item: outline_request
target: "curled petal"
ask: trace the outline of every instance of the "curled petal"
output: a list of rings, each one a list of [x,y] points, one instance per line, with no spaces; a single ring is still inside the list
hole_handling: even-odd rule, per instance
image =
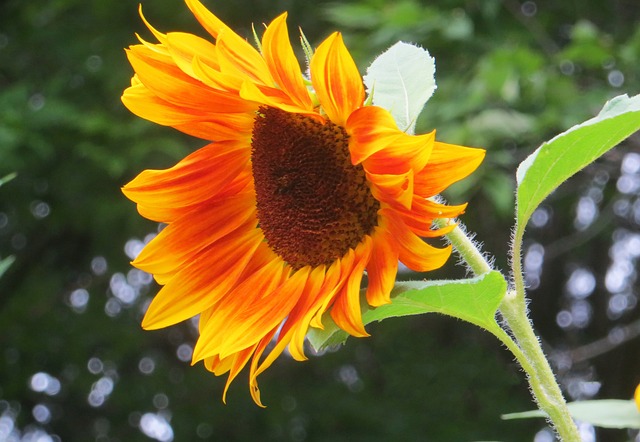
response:
[[[368,283],[366,291],[366,297],[368,302],[373,308],[391,302],[390,295],[392,289],[395,283],[397,273],[399,252],[398,247],[388,231],[384,228],[379,227],[373,235],[373,243],[371,257],[366,267],[368,279]]]
[[[451,246],[440,248],[436,248],[428,244],[404,225],[405,224],[389,216],[389,231],[399,246],[399,260],[412,270],[419,272],[427,272],[442,267],[449,257],[451,253]]]
[[[371,191],[377,200],[394,206],[398,205],[407,209],[411,208],[414,193],[413,186],[413,170],[410,170],[405,173],[397,175],[380,175],[366,172],[367,179],[372,183]]]
[[[353,165],[363,163],[366,170],[379,174],[401,174],[410,169],[417,171],[422,170],[429,160],[435,137],[435,131],[424,135],[409,135],[399,130],[391,114],[386,110],[376,106],[365,106],[352,113],[347,122],[347,132],[351,135],[350,146],[351,157]]]
[[[366,236],[356,249],[355,254],[355,261],[348,278],[340,293],[338,294],[331,310],[331,316],[338,326],[353,336],[360,337],[370,336],[363,327],[360,297],[360,286],[364,270],[371,254],[371,237]]]
[[[146,329],[156,329],[175,324],[195,316],[215,304],[218,300],[229,292],[250,260],[254,252],[262,240],[258,230],[253,229],[238,235],[230,236],[204,250],[195,258],[193,262],[183,268],[173,276],[153,299],[144,317],[142,326]],[[216,266],[211,268],[210,262],[216,262]]]
[[[434,146],[428,163],[420,173],[415,177],[415,185],[416,193],[427,198],[438,194],[452,184],[470,175],[483,161],[486,150],[436,142]]]
[[[283,13],[273,21],[267,28],[263,36],[262,42],[263,54],[271,74],[276,84],[293,103],[300,108],[309,111],[313,110],[313,105],[308,91],[304,83],[302,73],[298,62],[291,45],[286,24],[287,13]]]
[[[192,260],[199,251],[211,245],[217,241],[253,220],[253,226],[257,225],[253,198],[242,195],[228,198],[223,202],[205,205],[196,213],[188,213],[167,226],[148,244],[144,248],[133,262],[133,265],[140,269],[153,274],[165,274],[173,272],[184,263]]]
[[[139,81],[157,97],[174,105],[185,109],[185,112],[208,113],[247,112],[255,108],[254,103],[248,103],[237,96],[228,92],[211,89],[202,82],[187,75],[174,64],[172,60],[168,62],[162,57],[142,45],[137,45],[129,48],[126,53],[131,64],[135,70]]]
[[[464,212],[467,204],[449,206],[436,203],[421,197],[414,196],[411,208],[407,210],[401,207],[393,207],[394,216],[398,216],[413,232],[422,237],[430,237],[441,236],[449,232],[445,230],[456,226],[450,226],[444,230],[440,229],[434,230],[431,227],[434,220],[439,218],[446,219],[455,218]],[[382,211],[387,211],[390,209],[382,209]]]
[[[362,105],[364,100],[364,88],[362,80],[354,61],[345,46],[340,33],[333,33],[317,48],[310,62],[311,80],[321,105],[330,120],[337,125],[345,126],[347,120],[350,114]]]
[[[147,170],[142,172],[122,189],[125,195],[138,204],[140,208],[144,208],[146,215],[152,215],[152,219],[162,222],[171,222],[161,216],[153,216],[153,208],[161,210],[168,207],[185,207],[210,200],[214,196],[225,189],[233,179],[249,167],[249,159],[250,151],[240,143],[230,142],[228,143],[213,143],[192,153],[170,169],[162,170]],[[226,167],[218,167],[223,163]]]

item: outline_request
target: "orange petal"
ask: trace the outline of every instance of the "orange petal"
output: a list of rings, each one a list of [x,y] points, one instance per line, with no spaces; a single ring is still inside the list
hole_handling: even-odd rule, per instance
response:
[[[304,83],[301,69],[290,42],[289,36],[286,24],[287,13],[285,12],[275,19],[271,23],[267,28],[262,39],[262,49],[264,58],[273,78],[279,89],[285,92],[292,102],[299,107],[308,111],[313,110],[313,105],[308,91]]]
[[[182,268],[159,292],[152,301],[145,315],[142,325],[144,329],[157,329],[172,325],[195,316],[215,304],[218,300],[229,292],[248,263],[257,247],[265,238],[258,229],[254,229],[243,235],[231,235],[200,252],[190,264]]]
[[[270,292],[263,295],[261,299],[242,309],[239,309],[236,316],[230,319],[229,324],[224,335],[224,343],[220,351],[221,357],[238,351],[258,341],[257,336],[261,338],[264,334],[264,330],[270,330],[279,326],[291,311],[293,307],[298,301],[306,285],[310,272],[310,267],[304,267],[296,272],[279,287]]]
[[[451,245],[444,248],[436,248],[426,243],[419,237],[415,234],[400,221],[398,221],[391,217],[387,217],[390,232],[399,247],[399,258],[406,266],[415,271],[424,272],[434,270],[441,267],[447,260],[451,253]]]
[[[215,38],[217,39],[220,32],[224,31],[233,32],[230,28],[219,19],[212,13],[198,0],[185,0],[188,7],[205,30]]]
[[[184,124],[170,124],[176,129],[193,136],[210,141],[232,141],[234,140],[243,141],[248,145],[250,144],[252,127],[254,123],[255,115],[246,113],[236,113],[232,114],[217,114],[213,116],[208,116],[205,121],[194,121]]]
[[[126,52],[128,58],[137,75],[140,82],[159,98],[181,108],[188,112],[196,112],[204,115],[214,113],[252,112],[255,107],[252,103],[248,103],[233,93],[212,89],[200,81],[189,76],[176,66],[172,59],[170,63],[141,44],[130,47]]]
[[[365,106],[352,113],[349,117],[346,124],[346,129],[351,138],[349,147],[351,155],[351,160],[354,165],[359,164],[373,154],[385,148],[398,139],[403,134],[397,127],[393,118],[389,112],[377,106]]]
[[[397,273],[399,252],[398,247],[389,233],[384,227],[378,226],[372,236],[373,242],[371,256],[366,268],[368,277],[368,283],[366,291],[367,302],[372,306],[375,307],[392,302],[390,299],[390,294],[395,282]]]
[[[418,196],[414,196],[411,209],[407,210],[403,208],[394,207],[393,211],[413,232],[422,237],[429,237],[440,236],[449,232],[445,230],[431,230],[433,220],[439,218],[448,219],[457,217],[464,212],[467,204],[451,206],[439,204],[428,200]],[[389,209],[381,209],[382,212]]]
[[[395,175],[380,175],[366,172],[367,180],[372,184],[371,189],[372,193],[377,200],[394,206],[399,205],[407,209],[411,208],[414,193],[413,190],[413,170],[409,169],[406,173]]]
[[[400,174],[410,170],[417,172],[423,170],[430,158],[435,138],[435,130],[430,133],[422,135],[411,135],[403,134],[383,149],[371,155],[362,163],[365,170],[373,173],[384,174]]]
[[[146,19],[142,12],[142,4],[139,7],[139,13],[144,23],[171,56],[176,65],[184,72],[193,77],[194,76],[191,64],[195,54],[199,54],[204,57],[207,63],[213,66],[217,66],[217,55],[215,45],[193,34],[177,32],[164,34],[155,29]]]
[[[140,215],[150,220],[169,224],[189,213],[200,210],[204,205],[215,204],[220,201],[243,194],[251,196],[255,196],[250,170],[243,172],[220,189],[215,189],[215,193],[208,199],[196,202],[186,206],[163,206],[138,204],[137,208]]]
[[[334,299],[338,291],[343,283],[340,279],[340,265],[335,265],[339,261],[335,261],[328,269],[324,269],[324,278],[322,286],[317,293],[314,300],[309,305],[304,307],[305,313],[299,324],[293,328],[289,350],[294,358],[301,360],[305,358],[304,351],[304,342],[309,328],[314,321],[321,326],[320,319],[325,310],[321,310],[322,307],[329,305]]]
[[[340,33],[333,33],[318,47],[313,56],[310,63],[311,80],[321,106],[331,121],[336,124],[344,127],[350,114],[362,105],[364,100],[364,89],[361,77],[355,63],[344,44]]]
[[[351,157],[353,165],[363,163],[365,169],[373,173],[382,174],[397,174],[404,173],[410,169],[417,171],[422,170],[427,163],[429,159],[435,138],[435,131],[422,135],[409,135],[399,130],[391,114],[386,110],[376,106],[366,106],[355,111],[349,118],[347,122],[347,132],[351,135],[350,144]]]
[[[474,171],[481,163],[485,155],[486,150],[436,142],[434,146],[428,163],[425,167],[415,178],[415,193],[424,197],[429,197],[440,193],[450,185],[466,177]]]
[[[192,34],[179,32],[167,33],[164,43],[177,66],[185,73],[197,79],[198,77],[193,68],[193,60],[197,57],[201,63],[217,69],[219,65],[216,46],[210,42]]]
[[[323,329],[322,316],[334,302],[337,295],[349,277],[354,264],[355,256],[354,249],[350,249],[343,257],[334,261],[327,272],[325,283],[325,290],[322,290],[327,294],[322,297],[321,301],[317,307],[317,311],[309,324],[313,327]]]
[[[260,398],[260,391],[258,387],[256,371],[257,371],[258,364],[263,353],[271,343],[277,332],[277,329],[274,329],[259,342],[254,352],[250,368],[249,383],[250,392],[253,400],[259,406],[264,408]]]
[[[142,206],[149,208],[185,207],[200,202],[206,201],[219,192],[235,177],[250,166],[250,150],[240,143],[227,142],[229,143],[213,143],[194,152],[169,169],[161,170],[145,170],[123,188],[123,193],[130,199]],[[165,223],[171,220],[161,219]]]
[[[324,277],[325,270],[324,266],[320,266],[313,269],[309,274],[299,302],[290,313],[285,322],[279,330],[276,344],[269,352],[266,358],[258,365],[259,355],[255,358],[251,368],[250,381],[252,384],[257,385],[256,379],[258,375],[265,371],[277,358],[289,344],[294,333],[297,329],[302,328],[306,331],[308,327],[308,323],[305,324],[302,320],[308,313],[308,308],[316,298],[321,289]],[[292,355],[296,360],[305,360],[306,358],[301,349],[295,351]]]
[[[372,249],[372,241],[370,236],[365,236],[362,242],[356,247],[354,266],[347,270],[349,274],[347,281],[338,295],[331,309],[331,317],[338,326],[350,334],[357,337],[364,337],[369,336],[364,327],[362,320],[362,315],[360,299],[360,288],[364,270],[370,258]]]
[[[184,263],[191,260],[196,253],[246,224],[250,220],[254,221],[248,225],[254,227],[258,224],[255,215],[255,200],[252,196],[247,194],[226,199],[215,204],[205,205],[197,212],[190,212],[164,228],[142,251],[132,263],[136,267],[149,273],[165,274],[172,272]]]
[[[236,326],[235,319],[242,311],[247,309],[254,302],[265,293],[271,293],[282,284],[284,268],[281,260],[274,260],[246,277],[236,286],[232,289],[222,301],[216,305],[214,312],[206,318],[206,322],[201,321],[200,336],[194,349],[193,360],[196,361],[219,353],[228,345],[226,337],[227,331]],[[251,336],[254,341],[245,348],[260,341],[260,340],[268,330],[264,329],[262,334],[258,333]],[[244,347],[237,350],[242,351]],[[226,352],[230,354],[234,352]]]
[[[317,302],[320,296],[325,293],[323,290],[325,280],[326,270],[325,266],[323,265],[313,268],[307,280],[306,286],[299,300],[289,314],[280,331],[278,341],[285,340],[287,346],[295,332],[298,331],[305,333],[309,326],[309,322],[314,313],[313,307]],[[307,360],[302,345],[289,345],[291,356],[298,361]],[[264,367],[260,372],[267,368]]]
[[[190,135],[210,141],[218,141],[244,139],[250,140],[251,132],[255,116],[251,113],[207,113],[178,106],[161,99],[154,94],[141,83],[126,89],[121,98],[123,103],[131,112],[140,117],[161,125],[170,126]]]
[[[233,360],[231,366],[229,369],[229,374],[225,386],[222,397],[223,403],[226,403],[226,397],[229,387],[231,383],[237,376],[251,358],[254,353],[257,346],[255,346],[246,349],[233,355],[229,357]]]
[[[269,86],[274,86],[274,81],[264,59],[257,50],[250,45],[247,41],[228,31],[224,31],[217,38],[216,46],[218,50],[219,56],[220,71],[227,74],[236,75],[243,79],[248,79]]]

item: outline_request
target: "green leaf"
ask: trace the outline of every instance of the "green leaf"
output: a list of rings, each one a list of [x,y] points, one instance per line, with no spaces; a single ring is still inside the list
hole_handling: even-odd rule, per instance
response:
[[[13,256],[8,256],[0,261],[0,277],[3,277],[2,276],[13,263],[15,261],[15,257]]]
[[[14,173],[9,174],[1,178],[0,179],[0,186],[1,186],[14,179],[17,175],[18,174],[14,172]]]
[[[436,88],[435,79],[435,61],[425,49],[403,42],[398,42],[374,60],[367,70],[364,80],[368,93],[372,95],[374,105],[379,106],[391,112],[399,129],[412,134],[415,129],[416,121],[425,104],[432,95]]]
[[[414,281],[397,283],[391,294],[392,303],[371,309],[363,300],[364,309],[362,318],[365,325],[375,321],[381,321],[388,318],[415,315],[427,313],[439,313],[458,318],[479,326],[493,332],[499,327],[495,320],[495,314],[506,291],[506,281],[500,272],[493,271],[471,279],[451,281]],[[348,335],[333,322],[330,317],[323,318],[324,330],[311,328],[307,336],[312,346],[317,350],[345,342]]]
[[[571,414],[575,419],[600,427],[621,429],[626,428],[640,429],[640,414],[633,400],[620,400],[607,399],[603,400],[593,400],[573,402],[569,403],[568,407]],[[539,410],[526,411],[528,412],[512,413],[503,415],[502,419],[508,420],[513,419],[540,418],[546,418],[547,416],[543,411]]]
[[[635,132],[640,130],[640,94],[630,98],[626,95],[617,97],[606,103],[598,116],[572,128],[545,143],[519,165],[516,176],[518,185],[517,194],[517,235],[521,236],[530,217],[541,202],[562,183]]]

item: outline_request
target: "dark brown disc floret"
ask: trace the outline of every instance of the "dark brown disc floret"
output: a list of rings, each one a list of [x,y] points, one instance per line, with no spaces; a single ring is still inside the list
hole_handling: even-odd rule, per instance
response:
[[[290,113],[274,108],[262,107],[257,114],[253,128],[252,145],[252,168],[255,186],[259,224],[270,247],[295,269],[331,263],[346,254],[350,248],[354,248],[377,226],[377,213],[381,204],[372,196],[362,165],[351,165],[347,134],[343,128],[328,121],[321,123],[308,116]]]

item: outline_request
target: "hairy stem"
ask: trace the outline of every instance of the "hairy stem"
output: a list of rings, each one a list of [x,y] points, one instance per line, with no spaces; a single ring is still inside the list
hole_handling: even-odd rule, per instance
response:
[[[526,370],[532,391],[540,409],[546,413],[554,426],[560,439],[566,442],[580,442],[581,438],[567,407],[566,402],[548,361],[541,347],[540,342],[533,329],[531,321],[528,317],[524,277],[521,254],[522,238],[523,229],[517,229],[513,240],[511,262],[514,288],[507,293],[500,307],[500,311],[507,326],[527,359],[533,367],[532,373]]]
[[[438,228],[442,228],[452,225],[457,226],[449,233],[446,236],[449,241],[457,252],[464,260],[475,275],[481,275],[491,271],[492,267],[485,257],[474,242],[465,232],[460,226],[460,224],[447,219],[437,219],[433,222]]]
[[[567,442],[580,442],[579,432],[572,419],[550,365],[533,330],[531,322],[527,314],[524,279],[521,261],[521,238],[516,237],[513,244],[512,265],[514,288],[509,289],[500,307],[500,312],[511,335],[501,328],[497,327],[490,331],[512,352],[526,373],[534,397],[540,409],[546,413],[562,441]],[[460,227],[457,227],[446,236],[461,257],[477,276],[493,270],[491,266],[474,242]],[[453,224],[449,220],[436,220],[435,225],[441,228]]]

